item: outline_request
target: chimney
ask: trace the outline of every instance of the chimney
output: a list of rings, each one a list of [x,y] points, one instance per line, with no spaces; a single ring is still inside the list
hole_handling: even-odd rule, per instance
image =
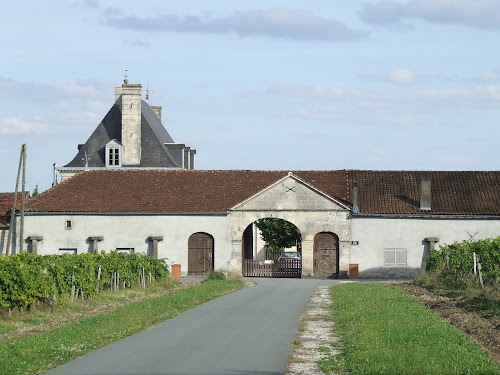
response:
[[[142,86],[139,84],[123,84],[121,87],[121,93],[122,101],[121,105],[122,109],[122,127],[123,165],[139,165],[141,160],[141,92]]]
[[[190,165],[190,169],[193,170],[195,169],[195,160],[196,150],[192,149],[190,151],[191,156],[190,157],[191,162]]]
[[[122,94],[122,85],[120,84],[116,84],[115,87],[115,102],[117,101]]]
[[[185,147],[184,152],[184,164],[183,168],[188,170],[191,169],[191,158],[190,147]]]
[[[161,122],[161,118],[162,106],[151,106],[152,109]]]
[[[431,179],[426,177],[422,178],[421,177],[420,188],[420,210],[431,210]]]
[[[358,183],[354,182],[352,188],[352,197],[353,209],[353,213],[360,213],[360,208],[358,198],[358,192],[359,190]]]

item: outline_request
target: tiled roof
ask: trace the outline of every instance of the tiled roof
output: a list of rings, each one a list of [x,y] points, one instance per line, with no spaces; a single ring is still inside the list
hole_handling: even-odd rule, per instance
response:
[[[359,195],[359,202],[361,213],[390,214],[422,214],[445,215],[500,215],[500,172],[496,171],[386,171],[352,170],[348,172],[351,187],[354,182],[358,183]],[[420,182],[422,178],[430,178],[432,187],[431,211],[420,211]]]
[[[41,194],[30,199],[26,206],[26,211],[41,212],[79,212],[194,213],[223,213],[270,186],[287,175],[289,171],[220,170],[94,170],[82,172]],[[293,175],[322,192],[342,203],[352,207],[351,189],[354,182],[358,183],[361,213],[371,214],[500,215],[500,172],[447,172],[338,170],[334,171],[291,171]],[[432,208],[429,212],[419,210],[421,177],[429,177],[432,182]]]
[[[231,208],[261,191],[287,175],[288,171],[209,170],[93,170],[78,174],[30,200],[27,211],[56,212],[173,212],[177,213],[190,212],[217,213],[226,212]],[[317,185],[319,189],[334,198],[345,199],[347,195],[344,172],[296,172],[298,177]],[[340,177],[337,182],[335,176]]]
[[[0,193],[0,227],[9,225],[8,218],[9,220],[8,214],[9,212],[12,208],[13,201],[15,193],[11,192],[13,193]],[[21,202],[21,193],[18,193],[17,202],[17,206],[20,206]],[[27,191],[26,193],[26,197],[29,197],[29,193]]]

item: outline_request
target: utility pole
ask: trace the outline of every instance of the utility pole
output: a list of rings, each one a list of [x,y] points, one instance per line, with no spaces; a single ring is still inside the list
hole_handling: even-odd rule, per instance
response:
[[[24,226],[24,217],[25,195],[25,185],[26,163],[26,145],[24,144],[21,152],[23,161],[22,184],[21,208],[20,232],[19,252],[22,253],[23,251],[24,240],[23,236]]]
[[[20,253],[22,250],[22,236],[24,216],[25,182],[25,174],[26,152],[26,144],[22,144],[21,153],[19,163],[16,185],[11,213],[9,230],[6,251],[6,255],[10,254],[9,253],[11,243],[12,233],[14,229],[15,218],[17,203],[17,198],[19,185],[19,181],[21,173],[21,169],[23,169],[22,194],[22,207],[21,236],[21,240]]]

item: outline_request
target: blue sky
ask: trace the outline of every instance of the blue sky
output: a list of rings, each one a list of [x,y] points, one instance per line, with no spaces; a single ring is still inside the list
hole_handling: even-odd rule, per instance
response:
[[[500,2],[496,0],[449,0],[327,1],[321,0],[185,1],[21,0],[0,4],[0,191],[14,191],[21,146],[27,144],[27,190],[50,188],[53,162],[61,166],[73,160],[79,143],[84,143],[114,102],[114,85],[122,82],[127,68],[130,83],[139,83],[150,88],[150,105],[163,105],[164,125],[177,143],[185,143],[197,150],[197,169],[329,170],[334,169],[426,170],[499,170],[500,58],[498,43],[500,24]]]

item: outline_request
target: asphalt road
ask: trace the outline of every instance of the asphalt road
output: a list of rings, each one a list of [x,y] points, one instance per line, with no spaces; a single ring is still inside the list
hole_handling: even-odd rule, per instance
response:
[[[303,312],[314,288],[321,285],[333,285],[338,282],[330,280],[285,279],[248,279],[256,285],[206,303],[183,313],[174,318],[159,324],[149,329],[104,347],[46,373],[48,375],[122,375],[126,374],[147,375],[153,374],[186,375],[208,375],[212,374],[227,375],[275,375],[282,374],[290,352],[291,344],[296,336],[300,316]]]

